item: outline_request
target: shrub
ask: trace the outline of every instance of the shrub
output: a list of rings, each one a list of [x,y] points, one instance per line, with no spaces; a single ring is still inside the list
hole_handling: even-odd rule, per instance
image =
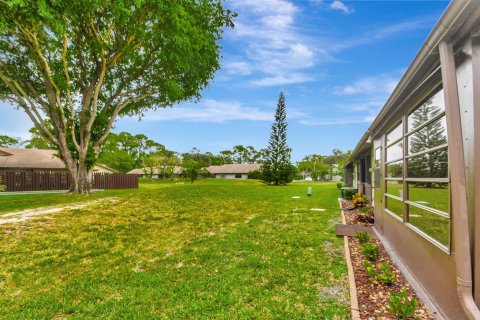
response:
[[[338,189],[340,190],[342,187],[347,187],[347,184],[346,184],[342,182],[337,182],[337,184],[336,184]]]
[[[376,270],[374,266],[369,262],[368,261],[364,261],[364,266],[370,278],[375,279],[376,279],[378,275]]]
[[[359,214],[357,218],[358,220],[359,221],[372,224],[374,223],[374,215],[373,208],[369,207],[364,207],[359,209],[360,214]]]
[[[362,246],[363,245],[367,243],[370,242],[371,239],[368,233],[364,231],[365,232],[361,232],[357,233],[356,238]]]
[[[381,272],[378,272],[376,268],[370,263],[368,261],[364,261],[364,266],[366,270],[369,277],[382,283],[389,286],[393,284],[396,280],[396,275],[392,270],[390,265],[386,263],[380,263],[379,267]]]
[[[391,294],[389,302],[389,306],[391,313],[398,317],[398,319],[408,319],[412,318],[416,308],[418,307],[418,302],[416,299],[409,297],[407,292],[404,287],[400,292]]]
[[[369,201],[367,197],[364,194],[360,193],[356,193],[353,197],[352,199],[354,207],[359,208],[365,208]]]
[[[262,177],[262,175],[260,171],[258,170],[254,170],[256,171],[252,171],[248,172],[248,179],[255,179],[260,180]]]
[[[392,270],[390,265],[386,263],[380,263],[379,267],[381,271],[382,272],[377,274],[377,280],[382,283],[388,285],[392,285],[396,280],[396,275]]]
[[[364,215],[372,215],[373,213],[371,209],[372,208],[367,207],[363,207],[359,209],[359,212]]]
[[[6,191],[6,187],[3,183],[3,179],[0,175],[0,192]]]
[[[372,261],[377,261],[379,257],[379,246],[373,243],[368,243],[364,245],[363,245],[361,249],[362,254],[369,260]]]
[[[352,200],[354,196],[357,192],[357,190],[355,189],[346,189],[342,192],[344,192],[344,195],[345,199],[350,200]]]

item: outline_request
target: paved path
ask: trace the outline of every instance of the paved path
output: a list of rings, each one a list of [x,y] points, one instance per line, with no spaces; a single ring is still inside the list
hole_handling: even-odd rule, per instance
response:
[[[64,210],[73,209],[81,209],[98,203],[105,202],[109,202],[113,203],[119,201],[113,197],[111,198],[107,198],[101,199],[75,204],[60,206],[45,207],[12,212],[4,214],[0,214],[0,224],[15,223],[21,222],[33,219],[37,217],[59,212]]]

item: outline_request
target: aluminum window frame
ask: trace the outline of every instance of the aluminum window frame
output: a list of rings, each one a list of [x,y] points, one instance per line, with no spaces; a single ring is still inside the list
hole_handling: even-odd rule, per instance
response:
[[[385,174],[383,178],[384,200],[383,210],[396,220],[400,222],[413,231],[443,251],[448,254],[452,254],[452,224],[451,201],[449,202],[450,209],[448,213],[442,211],[437,209],[425,206],[409,200],[408,187],[408,182],[418,182],[449,183],[449,196],[451,200],[451,186],[450,171],[447,171],[447,178],[412,178],[408,177],[408,160],[414,157],[445,149],[449,152],[448,143],[437,146],[415,153],[409,154],[409,149],[408,138],[434,122],[446,116],[445,109],[441,112],[412,130],[408,131],[408,118],[413,112],[424,104],[430,98],[442,92],[443,88],[442,82],[440,80],[431,90],[427,90],[422,99],[418,101],[401,116],[400,120],[396,121],[386,132],[383,137],[383,155],[386,160],[387,148],[403,141],[402,150],[403,157],[397,159],[385,161],[381,165],[385,173],[387,170],[387,165],[396,162],[403,161],[402,177],[387,178]],[[444,245],[424,231],[409,222],[409,206],[412,206],[449,220],[449,237],[448,246]],[[402,181],[403,187],[403,198],[387,193],[387,187],[388,181]],[[403,202],[403,219],[386,207],[387,199],[388,198]],[[398,125],[402,127],[402,136],[395,140],[387,143],[387,135],[397,129]],[[440,67],[435,70],[435,75]]]

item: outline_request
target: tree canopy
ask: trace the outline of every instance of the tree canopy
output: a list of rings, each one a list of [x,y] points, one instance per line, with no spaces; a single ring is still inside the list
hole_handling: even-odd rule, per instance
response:
[[[83,181],[74,191],[86,192],[87,171],[92,167],[114,123],[119,116],[135,115],[142,116],[146,110],[172,106],[181,101],[199,98],[201,90],[206,87],[219,67],[220,49],[218,42],[221,38],[224,27],[233,27],[233,13],[223,8],[220,0],[184,1],[138,0],[121,0],[115,1],[93,0],[64,1],[60,0],[40,1],[7,0],[0,3],[0,99],[14,104],[25,111],[41,134],[53,144],[65,162],[75,181]]]

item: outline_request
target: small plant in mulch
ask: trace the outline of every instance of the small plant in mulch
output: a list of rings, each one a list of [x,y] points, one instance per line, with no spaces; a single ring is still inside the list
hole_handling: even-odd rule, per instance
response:
[[[357,233],[356,238],[362,246],[363,245],[368,243],[372,240],[371,239],[369,235],[367,232],[364,231],[362,232]]]
[[[373,208],[371,207],[363,207],[359,209],[359,213],[357,219],[358,221],[366,223],[373,224],[374,222],[374,215]]]
[[[370,278],[388,286],[392,285],[396,280],[396,275],[392,270],[391,266],[389,264],[385,263],[380,263],[379,265],[379,269],[381,270],[377,271],[377,270],[374,265],[373,265],[367,261],[364,261],[364,266]]]
[[[398,319],[409,319],[413,318],[414,313],[419,304],[417,300],[408,296],[407,289],[403,288],[400,292],[391,294],[389,302],[389,306],[390,312],[398,317]]]
[[[361,193],[357,193],[353,196],[352,201],[352,202],[355,208],[362,208],[366,207],[369,202],[369,199],[363,194]]]
[[[373,243],[367,243],[361,247],[361,251],[364,256],[370,261],[377,261],[379,257],[379,246]]]

